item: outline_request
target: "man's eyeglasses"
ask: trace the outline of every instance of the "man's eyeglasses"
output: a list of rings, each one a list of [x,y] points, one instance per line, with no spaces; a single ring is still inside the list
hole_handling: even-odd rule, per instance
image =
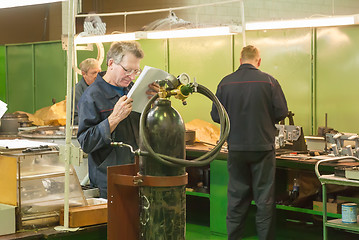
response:
[[[142,71],[141,69],[132,70],[128,70],[125,68],[120,64],[117,65],[120,65],[122,67],[125,72],[125,75],[129,76],[133,74],[135,74],[135,76],[139,76]]]

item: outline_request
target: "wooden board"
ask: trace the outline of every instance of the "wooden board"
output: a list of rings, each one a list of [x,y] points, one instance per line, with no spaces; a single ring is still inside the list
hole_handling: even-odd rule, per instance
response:
[[[2,169],[2,173],[0,175],[0,192],[1,190],[0,199],[0,203],[7,204],[14,206],[17,206],[17,158],[6,156],[1,155],[0,158],[0,169]]]
[[[75,207],[69,209],[69,227],[77,227],[88,226],[98,224],[107,223],[107,218],[108,214],[107,209],[107,204],[98,204],[98,205]],[[64,223],[64,216],[63,211],[62,209],[60,216],[60,224],[63,225]]]

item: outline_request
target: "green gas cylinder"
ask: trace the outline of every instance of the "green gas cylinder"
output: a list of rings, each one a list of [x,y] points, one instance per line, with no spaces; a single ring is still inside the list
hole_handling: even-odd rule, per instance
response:
[[[185,239],[186,209],[186,204],[185,185],[179,186],[169,186],[167,187],[142,186],[139,188],[140,200],[140,239],[153,240],[178,240]],[[175,109],[171,107],[171,101],[164,98],[158,98],[148,112],[146,118],[144,136],[140,135],[140,139],[146,138],[154,151],[157,153],[182,159],[185,159],[185,125],[180,115]],[[140,174],[144,176],[180,176],[185,174],[185,167],[169,165],[161,163],[157,160],[148,155],[146,156],[140,156],[139,160]],[[141,142],[140,149],[146,151]]]

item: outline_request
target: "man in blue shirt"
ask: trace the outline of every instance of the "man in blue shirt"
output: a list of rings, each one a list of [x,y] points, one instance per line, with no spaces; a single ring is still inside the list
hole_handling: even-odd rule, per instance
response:
[[[116,42],[112,44],[107,54],[107,71],[104,73],[99,73],[94,83],[86,89],[78,104],[79,116],[78,140],[84,152],[88,153],[90,185],[100,189],[100,197],[107,198],[107,166],[127,164],[134,162],[134,157],[128,148],[123,148],[113,147],[109,144],[113,141],[126,143],[131,145],[134,149],[138,149],[139,122],[140,114],[132,111],[132,99],[127,97],[126,95],[132,86],[136,76],[141,73],[140,62],[144,54],[139,44],[135,41],[125,41],[121,42]],[[149,86],[152,91],[148,90],[148,94],[154,94],[158,89],[158,85],[153,84]]]

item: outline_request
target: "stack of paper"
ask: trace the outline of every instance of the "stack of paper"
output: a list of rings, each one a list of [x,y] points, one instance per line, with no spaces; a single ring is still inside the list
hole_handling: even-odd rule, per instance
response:
[[[163,70],[159,69],[153,67],[145,66],[142,72],[132,87],[127,95],[127,96],[132,98],[133,100],[132,111],[138,112],[141,113],[149,100],[147,94],[146,96],[146,92],[149,88],[148,85],[156,81],[157,80],[161,80],[166,78],[169,74]]]
[[[58,145],[54,143],[44,142],[34,141],[22,139],[3,139],[5,140],[0,140],[0,150],[3,149],[14,150],[16,149],[31,148],[43,146],[56,146]]]
[[[0,100],[0,118],[4,115],[7,110],[7,104],[3,102]]]

